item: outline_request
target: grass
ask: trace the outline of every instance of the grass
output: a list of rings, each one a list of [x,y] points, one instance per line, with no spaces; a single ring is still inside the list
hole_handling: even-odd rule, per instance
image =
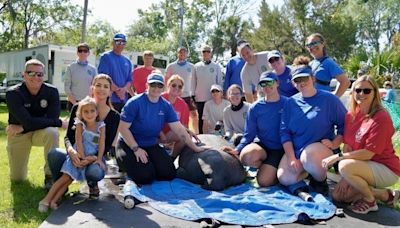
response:
[[[5,104],[0,104],[0,146],[2,153],[0,157],[0,177],[2,177],[0,185],[0,227],[38,227],[46,218],[49,214],[46,213],[42,214],[37,211],[38,202],[45,196],[46,192],[43,188],[43,183],[44,179],[43,168],[44,160],[42,148],[34,147],[31,152],[28,170],[28,178],[26,181],[15,183],[11,183],[9,179],[9,173],[8,158],[6,150],[7,139],[5,133],[5,129],[8,117],[8,112]],[[400,136],[396,138],[396,150],[398,155],[400,155]],[[63,138],[65,134],[65,130],[60,130],[60,146],[63,146]],[[77,191],[79,188],[79,184],[75,184],[70,187],[70,191]],[[397,183],[394,188],[400,189],[400,183]],[[64,117],[69,114],[63,111],[62,116]],[[397,205],[396,209],[400,211],[400,205]]]

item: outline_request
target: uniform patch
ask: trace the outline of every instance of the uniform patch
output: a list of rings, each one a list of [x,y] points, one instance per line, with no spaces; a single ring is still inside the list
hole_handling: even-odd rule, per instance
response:
[[[214,68],[210,68],[209,70],[211,74],[212,73],[215,71]]]
[[[42,108],[46,108],[48,105],[48,104],[47,100],[43,99],[40,101],[40,105]]]

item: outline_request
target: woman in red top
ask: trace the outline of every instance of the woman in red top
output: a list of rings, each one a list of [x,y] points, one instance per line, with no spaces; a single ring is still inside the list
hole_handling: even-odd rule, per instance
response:
[[[349,208],[356,213],[366,214],[371,211],[378,211],[376,199],[390,206],[394,206],[399,199],[400,190],[396,190],[384,189],[398,182],[400,174],[400,162],[395,153],[392,142],[392,137],[395,132],[391,118],[389,114],[382,106],[379,94],[378,86],[371,76],[365,75],[356,80],[353,84],[350,107],[345,119],[344,142],[344,153],[335,154],[323,160],[322,165],[327,168],[339,160],[339,171],[342,177],[341,181],[337,185],[332,194],[334,200],[342,202],[352,202]]]

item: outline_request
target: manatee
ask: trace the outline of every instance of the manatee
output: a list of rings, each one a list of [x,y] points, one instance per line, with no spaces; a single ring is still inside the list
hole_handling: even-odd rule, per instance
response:
[[[227,142],[227,141],[216,135],[205,134],[203,135],[198,135],[203,145],[211,147],[211,149],[198,153],[195,152],[186,145],[179,156],[179,166],[177,172],[177,177],[200,185],[203,189],[218,191],[224,190],[226,188],[243,183],[246,178],[246,173],[244,168],[237,157],[222,151],[220,147],[227,146],[233,146]]]

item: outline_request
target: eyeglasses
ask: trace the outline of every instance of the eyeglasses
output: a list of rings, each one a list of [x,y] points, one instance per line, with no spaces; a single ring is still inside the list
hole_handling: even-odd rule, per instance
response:
[[[260,87],[264,88],[265,87],[272,87],[273,86],[275,82],[273,81],[263,81],[259,83]]]
[[[174,88],[178,87],[178,89],[182,89],[184,87],[182,85],[172,84],[171,87]]]
[[[164,87],[165,86],[161,83],[150,83],[149,86],[153,88],[156,88],[154,87],[160,88],[160,89]]]
[[[86,49],[78,49],[78,51],[76,52],[81,53],[87,53],[90,51]]]
[[[243,94],[241,93],[230,93],[230,96],[241,96]]]
[[[358,95],[359,94],[362,92],[367,95],[371,93],[373,89],[369,88],[359,88],[355,89],[355,91]]]
[[[309,80],[309,76],[305,76],[307,77],[300,77],[296,78],[292,81],[294,81],[294,83],[298,84],[303,82],[307,82]]]
[[[317,46],[321,44],[323,42],[321,41],[314,41],[312,42],[311,42],[305,45],[307,48],[312,48]]]
[[[126,41],[114,41],[116,45],[121,46],[122,46],[126,45]]]
[[[278,57],[272,57],[267,61],[271,64],[272,64],[277,61],[279,61],[280,58]]]
[[[221,91],[217,90],[212,90],[211,93],[219,93]]]
[[[28,71],[26,71],[27,75],[30,77],[35,77],[33,76],[42,77],[44,76],[44,73],[42,72]]]
[[[210,53],[212,51],[207,50],[203,50],[202,53]]]

